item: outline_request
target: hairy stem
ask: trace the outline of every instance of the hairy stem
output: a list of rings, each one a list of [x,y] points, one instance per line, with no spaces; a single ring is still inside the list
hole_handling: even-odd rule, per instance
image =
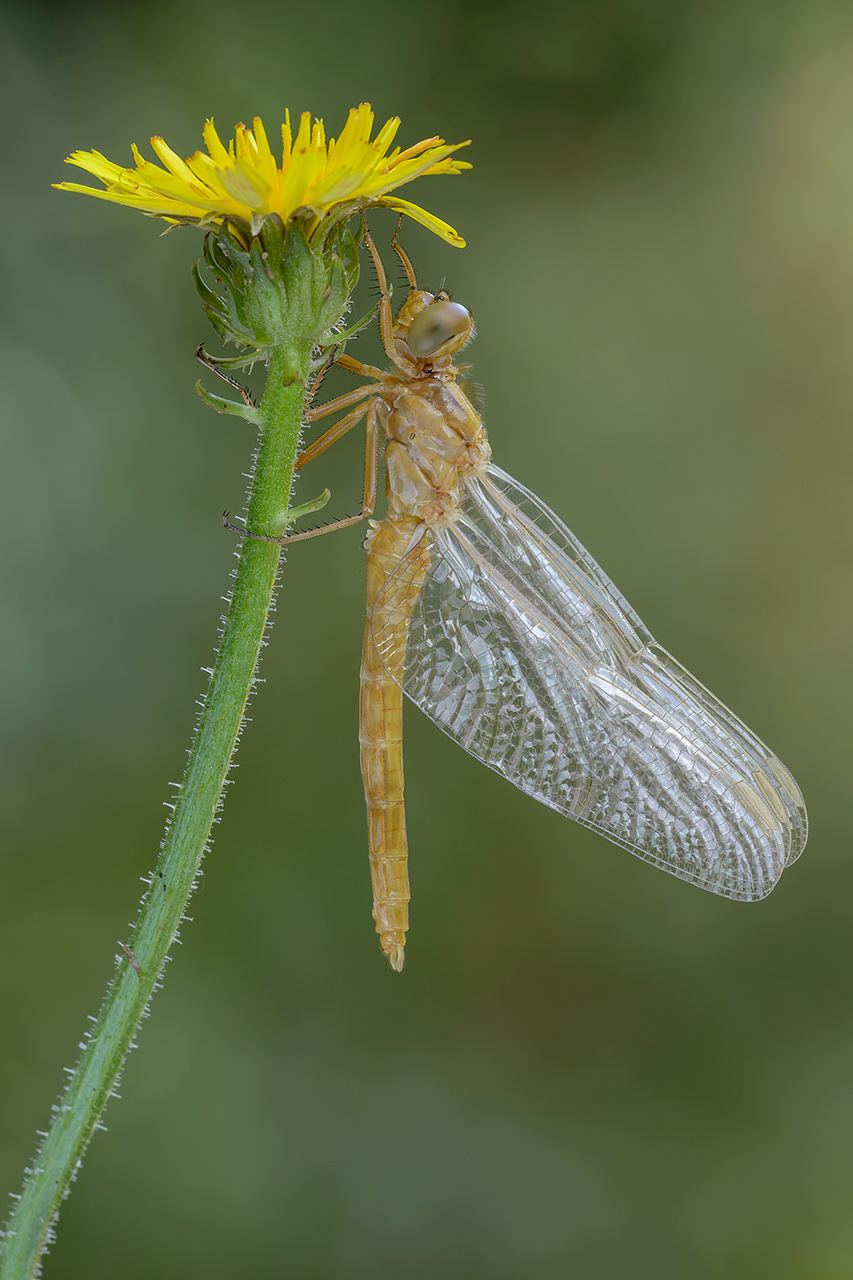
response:
[[[274,591],[280,551],[275,543],[247,538],[243,542],[217,658],[186,771],[160,853],[132,935],[119,958],[118,969],[62,1099],[54,1108],[53,1123],[39,1150],[0,1246],[0,1280],[28,1280],[39,1273],[39,1259],[50,1242],[59,1209],[118,1078],[185,912],[211,832],[252,687]],[[248,508],[248,528],[277,537],[289,502],[312,344],[306,340],[283,342],[271,350],[266,388],[260,407],[261,435]]]

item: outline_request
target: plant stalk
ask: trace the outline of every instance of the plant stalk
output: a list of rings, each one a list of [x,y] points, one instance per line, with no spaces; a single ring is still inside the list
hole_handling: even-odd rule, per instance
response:
[[[87,1033],[81,1057],[54,1112],[52,1125],[39,1149],[0,1245],[0,1280],[30,1280],[39,1273],[41,1256],[53,1239],[53,1230],[60,1208],[117,1081],[188,905],[210,836],[252,688],[276,583],[281,548],[273,542],[244,538],[224,628],[188,765],[135,929],[119,957],[117,969],[94,1027]],[[261,434],[249,499],[247,528],[278,537],[289,500],[304,406],[312,340],[283,338],[270,350],[266,388],[260,406]]]

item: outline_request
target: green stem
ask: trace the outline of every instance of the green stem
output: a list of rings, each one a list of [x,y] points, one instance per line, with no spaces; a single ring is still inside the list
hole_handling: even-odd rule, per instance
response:
[[[242,547],[226,622],[188,766],[136,927],[122,955],[99,1016],[55,1113],[53,1124],[39,1150],[0,1246],[0,1280],[28,1280],[38,1273],[39,1258],[50,1242],[59,1209],[107,1102],[113,1094],[123,1064],[185,912],[210,835],[249,698],[274,591],[280,551],[276,543],[245,538]],[[257,532],[279,535],[291,490],[311,349],[308,339],[272,348],[266,389],[260,407],[262,431],[248,509],[248,527]]]

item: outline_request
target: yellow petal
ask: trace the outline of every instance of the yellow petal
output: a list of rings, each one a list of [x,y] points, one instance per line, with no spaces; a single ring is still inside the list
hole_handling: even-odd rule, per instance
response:
[[[385,196],[374,202],[378,205],[390,208],[413,218],[455,247],[465,247],[466,242],[451,226],[427,211],[408,201],[389,196]]]
[[[172,151],[161,137],[155,136],[150,139],[150,143],[157,156],[172,174],[189,182],[193,182],[193,174],[186,164],[176,153]]]
[[[228,165],[230,161],[230,155],[221,142],[214,126],[213,118],[206,121],[203,131],[203,136],[210,155],[214,162],[220,165]]]

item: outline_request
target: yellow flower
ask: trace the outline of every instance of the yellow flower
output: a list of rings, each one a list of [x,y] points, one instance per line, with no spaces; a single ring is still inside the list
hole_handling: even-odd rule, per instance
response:
[[[448,146],[438,136],[422,141],[407,149],[388,151],[400,124],[398,117],[388,121],[371,142],[374,115],[368,103],[351,111],[339,139],[326,141],[322,122],[303,112],[296,138],[292,138],[289,115],[282,127],[282,159],[279,167],[259,117],[254,119],[252,129],[239,124],[226,151],[210,119],[203,129],[208,154],[199,151],[183,162],[159,136],[151,138],[151,145],[164,168],[144,159],[134,145],[135,169],[123,168],[97,152],[76,151],[65,161],[88,171],[104,183],[104,191],[74,183],[55,184],[57,189],[80,192],[136,208],[150,216],[160,216],[173,223],[195,223],[205,227],[236,218],[258,229],[265,216],[277,213],[285,223],[304,216],[308,235],[331,210],[348,215],[365,207],[381,205],[409,215],[452,244],[463,247],[465,241],[447,224],[418,206],[387,193],[425,174],[454,174],[472,166],[450,156],[467,142]]]

